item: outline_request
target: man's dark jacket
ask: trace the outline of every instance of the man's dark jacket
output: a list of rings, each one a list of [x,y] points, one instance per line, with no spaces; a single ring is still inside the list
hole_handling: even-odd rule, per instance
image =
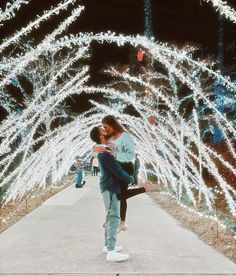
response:
[[[99,165],[101,174],[100,179],[100,189],[102,193],[106,190],[119,194],[121,191],[120,186],[120,182],[125,182],[128,184],[133,182],[134,178],[124,171],[119,164],[115,159],[114,156],[109,153],[105,152],[103,152],[98,154]]]

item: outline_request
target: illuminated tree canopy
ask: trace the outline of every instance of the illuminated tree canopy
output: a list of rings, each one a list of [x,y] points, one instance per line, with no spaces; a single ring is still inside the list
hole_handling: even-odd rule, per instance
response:
[[[77,35],[66,35],[66,30],[80,15],[84,8],[75,0],[65,0],[52,9],[45,12],[13,35],[5,39],[0,45],[1,60],[0,67],[0,103],[9,115],[0,125],[0,168],[0,187],[6,190],[3,200],[5,202],[23,197],[28,192],[39,187],[44,187],[48,176],[55,182],[68,173],[77,156],[89,156],[92,143],[89,137],[90,129],[101,122],[102,117],[107,114],[114,114],[128,129],[134,137],[137,151],[140,155],[143,173],[141,177],[146,178],[148,174],[146,164],[151,165],[153,172],[157,177],[159,184],[172,190],[177,199],[181,200],[183,193],[187,194],[194,206],[198,200],[203,199],[210,211],[218,190],[222,193],[231,214],[236,217],[236,191],[234,186],[219,170],[219,163],[234,177],[236,176],[236,167],[203,140],[202,121],[207,120],[209,132],[216,126],[222,131],[226,149],[235,162],[236,158],[234,143],[236,131],[234,123],[216,108],[210,97],[210,92],[214,83],[219,83],[229,91],[227,101],[232,102],[236,91],[236,87],[229,77],[223,76],[209,63],[192,59],[194,49],[187,46],[180,50],[172,46],[155,41],[143,36],[126,36],[110,32],[104,33],[81,33]],[[128,69],[122,72],[113,67],[107,69],[106,73],[126,85],[127,89],[119,90],[116,85],[107,84],[102,87],[93,87],[87,83],[90,77],[88,62],[91,54],[90,47],[93,40],[102,43],[115,43],[120,47],[127,44],[144,49],[150,62],[150,68],[157,65],[163,69],[159,72],[153,69],[135,75]],[[76,95],[98,93],[103,94],[108,100],[106,104],[92,100],[93,108],[87,112],[79,115],[63,126],[53,127],[53,122],[58,118],[64,118],[63,103],[66,98]],[[75,6],[71,14],[51,33],[47,34],[41,42],[36,45],[24,42],[26,37],[44,22],[57,15],[71,5]],[[22,89],[19,77],[23,76],[33,84],[31,97],[24,97],[24,109],[16,113],[17,104],[8,97],[6,91],[9,84]],[[8,3],[5,11],[0,11],[0,23],[13,18],[20,6],[31,1],[17,0]],[[232,21],[236,23],[236,12],[224,2],[211,0],[214,7]],[[181,105],[188,97],[180,99],[177,92],[184,86],[190,93],[189,97],[193,104],[188,116],[181,109]],[[132,105],[139,116],[131,116],[115,105],[109,104],[114,100],[122,106]],[[211,109],[211,114],[204,117],[200,111],[202,105]],[[204,177],[204,171],[211,175],[214,183],[213,189]],[[150,117],[157,118],[150,124]],[[209,81],[207,89],[204,78]]]

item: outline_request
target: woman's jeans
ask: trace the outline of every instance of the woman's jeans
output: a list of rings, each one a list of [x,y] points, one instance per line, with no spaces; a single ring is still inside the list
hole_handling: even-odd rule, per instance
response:
[[[105,246],[107,246],[108,251],[109,251],[115,250],[117,231],[120,221],[120,203],[118,199],[116,194],[107,190],[105,190],[102,194],[103,199],[106,211],[107,219],[105,226]]]

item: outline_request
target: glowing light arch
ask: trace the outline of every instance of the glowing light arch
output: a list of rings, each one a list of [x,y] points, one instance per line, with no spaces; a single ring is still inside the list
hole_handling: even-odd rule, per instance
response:
[[[207,185],[202,175],[203,167],[211,172],[220,190],[223,194],[232,215],[236,217],[236,191],[223,177],[213,161],[213,157],[217,160],[233,174],[236,175],[235,167],[201,141],[198,113],[194,109],[192,119],[187,122],[179,113],[173,100],[173,94],[166,96],[159,87],[152,85],[150,81],[145,81],[139,76],[133,76],[128,72],[120,73],[115,70],[110,70],[110,74],[127,82],[134,82],[149,89],[154,99],[161,98],[171,112],[166,116],[161,114],[159,110],[155,110],[148,100],[139,98],[139,91],[129,91],[125,93],[109,87],[93,87],[86,85],[89,78],[87,66],[80,65],[78,72],[68,73],[73,68],[73,64],[89,56],[89,47],[91,42],[95,40],[99,42],[116,42],[119,47],[129,42],[133,46],[142,45],[149,53],[152,59],[162,64],[168,72],[166,79],[169,87],[176,87],[175,78],[186,85],[193,91],[195,104],[201,98],[206,104],[212,108],[217,125],[222,129],[228,150],[236,160],[232,140],[228,138],[228,131],[236,137],[235,126],[222,114],[218,111],[205,95],[198,74],[193,74],[194,70],[198,72],[206,72],[211,77],[216,79],[231,91],[236,91],[236,87],[230,79],[222,76],[208,67],[203,63],[193,60],[187,50],[180,51],[172,47],[152,41],[140,36],[135,37],[116,35],[110,32],[103,34],[80,34],[76,36],[63,36],[63,32],[81,13],[84,7],[77,7],[67,19],[38,45],[34,47],[29,45],[20,56],[6,58],[0,68],[4,75],[0,85],[1,89],[1,96],[4,96],[4,86],[20,73],[25,75],[35,83],[35,95],[19,117],[13,110],[0,127],[0,137],[2,141],[0,149],[1,158],[0,165],[2,169],[0,173],[1,187],[9,186],[6,194],[5,201],[15,200],[36,187],[44,187],[47,176],[50,174],[55,182],[68,172],[76,156],[87,154],[92,144],[88,137],[88,133],[92,126],[98,124],[104,114],[111,113],[117,116],[119,120],[129,126],[129,130],[134,137],[137,149],[141,156],[143,167],[147,163],[151,164],[159,182],[165,187],[171,187],[176,197],[181,200],[183,193],[187,194],[195,207],[198,198],[203,198],[210,210],[216,194]],[[84,93],[102,93],[108,97],[112,97],[123,103],[133,105],[140,115],[139,118],[117,112],[110,107],[93,101],[95,108],[84,114],[65,126],[52,130],[48,126],[46,133],[39,138],[35,140],[34,135],[41,122],[49,126],[51,121],[58,116],[55,112],[57,108],[64,99],[74,94]],[[46,74],[52,75],[47,84],[43,85],[42,76],[31,76],[28,72],[33,62],[40,68],[40,58],[56,54],[65,46],[68,50],[68,56],[62,63],[54,61],[48,65]],[[54,9],[32,23],[29,28],[4,41],[0,48],[3,52],[12,43],[19,40],[22,36],[26,35],[40,23],[75,1],[67,1]],[[12,146],[24,129],[28,130],[16,148]],[[147,119],[151,114],[158,118],[157,125],[150,125]],[[32,152],[32,146],[41,141],[45,142],[37,152]],[[187,74],[182,62],[187,62],[191,73]],[[21,159],[16,167],[10,170],[10,168],[18,157]],[[194,153],[191,148],[191,143],[197,147],[199,153]],[[66,79],[59,84],[57,80],[66,74]],[[187,136],[188,144],[183,142]],[[157,140],[161,136],[166,139]],[[234,18],[233,12],[230,18]]]

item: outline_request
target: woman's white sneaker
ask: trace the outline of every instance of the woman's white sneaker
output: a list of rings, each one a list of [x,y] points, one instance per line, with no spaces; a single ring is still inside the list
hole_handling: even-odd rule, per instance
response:
[[[129,257],[129,255],[127,254],[119,253],[114,250],[112,251],[108,251],[108,253],[106,257],[106,261],[111,262],[118,262],[127,260]]]
[[[118,229],[117,228],[117,233],[120,233],[122,231],[127,231],[128,229],[128,227],[126,223],[125,222],[121,222],[123,223],[120,223],[120,225]]]

